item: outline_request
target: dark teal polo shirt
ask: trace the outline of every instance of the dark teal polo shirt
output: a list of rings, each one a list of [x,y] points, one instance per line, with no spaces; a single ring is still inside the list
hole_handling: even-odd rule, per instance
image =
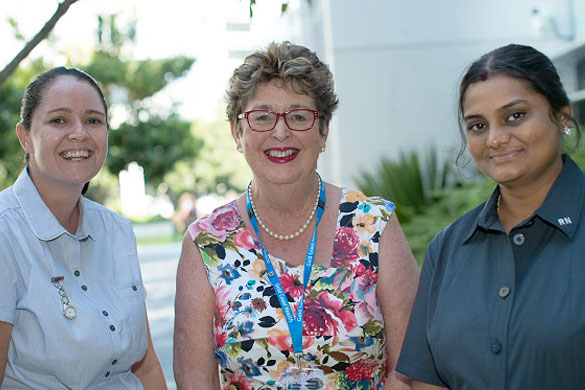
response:
[[[420,283],[397,368],[399,372],[420,381],[453,389],[496,390],[584,390],[585,384],[585,175],[570,157],[563,156],[564,162],[562,170],[542,205],[533,215],[506,234],[497,216],[496,203],[499,192],[497,188],[487,202],[470,211],[439,233],[429,245],[421,273]]]

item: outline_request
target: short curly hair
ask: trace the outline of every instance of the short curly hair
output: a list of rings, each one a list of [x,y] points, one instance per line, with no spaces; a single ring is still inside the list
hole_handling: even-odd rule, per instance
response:
[[[271,42],[265,49],[258,50],[245,58],[244,63],[236,68],[231,76],[226,94],[227,107],[226,111],[228,119],[231,123],[236,123],[237,117],[244,109],[249,100],[254,96],[258,85],[276,79],[282,80],[286,87],[297,93],[308,95],[315,101],[316,107],[323,119],[320,123],[321,133],[324,124],[328,124],[338,105],[338,99],[334,90],[334,83],[332,74],[328,66],[318,59],[316,53],[303,46],[294,44],[288,41],[284,41],[280,43]]]

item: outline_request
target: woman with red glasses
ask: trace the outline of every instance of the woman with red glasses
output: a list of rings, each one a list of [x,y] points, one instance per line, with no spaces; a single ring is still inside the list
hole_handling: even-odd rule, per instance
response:
[[[190,225],[185,236],[177,277],[175,333],[175,375],[179,389],[396,389],[409,387],[398,380],[393,371],[414,296],[418,274],[415,262],[394,213],[394,204],[378,197],[366,197],[361,193],[324,182],[316,171],[318,157],[325,149],[331,117],[338,104],[331,72],[310,49],[284,41],[253,53],[234,72],[229,84],[227,113],[236,147],[244,155],[254,175],[245,194]]]

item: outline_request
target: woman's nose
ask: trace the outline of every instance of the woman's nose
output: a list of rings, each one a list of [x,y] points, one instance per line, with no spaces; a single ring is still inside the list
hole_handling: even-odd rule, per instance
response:
[[[503,144],[509,143],[510,136],[508,130],[500,126],[491,126],[488,131],[487,146],[489,147],[496,148]]]
[[[273,130],[273,135],[277,140],[282,141],[286,140],[290,135],[291,130],[288,127],[285,120],[284,116],[277,118],[276,124]]]
[[[81,121],[75,121],[72,125],[72,127],[69,133],[69,138],[74,139],[84,139],[88,137],[88,133],[86,128],[83,122]]]

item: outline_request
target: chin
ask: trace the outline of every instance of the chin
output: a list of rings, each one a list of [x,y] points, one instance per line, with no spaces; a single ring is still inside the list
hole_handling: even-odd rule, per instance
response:
[[[488,175],[492,180],[499,184],[506,185],[510,185],[516,182],[520,182],[522,179],[523,175],[522,175],[518,173],[514,173],[514,174],[509,173],[507,174],[500,174]]]

